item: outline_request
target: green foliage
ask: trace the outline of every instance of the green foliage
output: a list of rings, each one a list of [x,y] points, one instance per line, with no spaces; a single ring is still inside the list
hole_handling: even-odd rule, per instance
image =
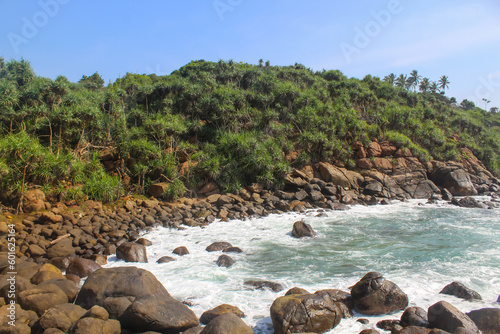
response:
[[[85,181],[82,189],[83,193],[91,199],[104,202],[109,202],[115,200],[121,196],[123,192],[122,185],[118,177],[108,175],[103,169],[99,169],[92,172]]]

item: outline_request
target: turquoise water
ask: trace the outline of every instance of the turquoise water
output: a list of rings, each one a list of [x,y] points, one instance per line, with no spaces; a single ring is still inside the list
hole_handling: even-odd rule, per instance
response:
[[[500,292],[500,210],[466,209],[443,204],[420,206],[425,202],[416,200],[387,206],[366,207],[357,206],[348,211],[325,211],[326,217],[317,217],[319,212],[314,210],[303,214],[285,214],[244,221],[217,222],[205,228],[191,228],[181,231],[159,228],[144,236],[155,243],[148,248],[149,264],[127,264],[112,258],[107,266],[136,265],[152,271],[174,297],[194,303],[193,309],[198,316],[204,311],[223,303],[233,304],[243,310],[247,316],[244,320],[254,328],[255,333],[273,333],[268,311],[271,303],[289,288],[299,286],[313,292],[320,289],[337,288],[346,290],[368,271],[377,271],[400,286],[409,296],[410,304],[426,308],[440,300],[447,300],[463,311],[493,306]],[[218,268],[214,262],[221,253],[207,253],[204,248],[214,241],[228,241],[244,250],[243,254],[230,254],[237,262],[230,268]],[[453,297],[437,294],[443,287],[456,279],[482,294],[484,301],[466,302]],[[249,279],[264,279],[282,283],[287,289],[278,293],[267,291],[249,291],[242,283]],[[370,325],[355,323],[356,318],[342,321],[334,333],[357,333],[364,328],[372,328],[379,319],[400,317],[396,315],[370,318]],[[301,218],[311,225],[317,233],[316,238],[294,239],[290,234],[293,223]],[[170,252],[178,246],[186,246],[191,254],[179,258]],[[156,265],[156,260],[163,255],[175,256],[178,261]]]

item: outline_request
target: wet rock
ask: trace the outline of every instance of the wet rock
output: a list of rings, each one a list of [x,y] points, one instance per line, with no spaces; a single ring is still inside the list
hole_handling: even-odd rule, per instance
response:
[[[34,311],[40,316],[47,310],[55,306],[60,304],[64,304],[68,303],[68,298],[66,294],[57,286],[53,284],[49,284],[44,286],[32,288],[19,293],[18,300],[19,298],[19,303],[23,309],[28,310]]]
[[[242,320],[236,315],[233,313],[226,313],[212,320],[201,332],[201,334],[254,334],[253,330]]]
[[[285,288],[279,283],[262,280],[249,280],[244,282],[244,285],[249,287],[255,290],[256,289],[264,289],[266,288],[276,292],[282,291]]]
[[[182,256],[189,254],[189,253],[188,249],[184,246],[182,246],[175,248],[173,251],[173,253],[177,255]]]
[[[382,320],[378,322],[377,323],[376,325],[377,327],[386,331],[391,331],[396,325],[400,325],[400,321],[395,319],[390,319],[386,320]]]
[[[146,248],[142,245],[135,243],[125,242],[119,246],[116,251],[117,259],[122,259],[126,262],[138,262],[147,263],[148,261],[147,257]]]
[[[302,288],[296,287],[294,287],[290,289],[285,293],[285,297],[286,296],[294,294],[309,294],[311,293]]]
[[[465,197],[457,201],[455,198],[452,200],[452,204],[459,205],[457,206],[468,208],[478,208],[485,209],[488,207],[483,203],[479,202],[475,199],[471,197]]]
[[[78,276],[82,278],[87,276],[93,272],[97,270],[102,268],[100,265],[95,262],[91,260],[81,258],[77,258],[73,260],[72,260],[69,265],[67,269],[67,274],[73,274]]]
[[[441,190],[442,199],[446,201],[451,201],[453,199],[453,195],[447,190],[449,189],[443,188]]]
[[[135,300],[122,315],[120,320],[124,328],[127,328],[132,330],[141,332],[150,331],[155,331],[163,333],[175,333],[182,332],[192,327],[198,326],[198,319],[194,313],[185,305],[171,297],[158,298],[155,296],[142,296],[135,299]]]
[[[164,287],[156,278],[153,274],[148,271],[134,267],[116,267],[112,268],[104,268],[90,274],[81,289],[75,303],[85,308],[89,308],[95,305],[104,306],[104,300],[109,297],[132,297],[137,298],[141,296],[150,295],[155,296],[159,299],[170,297],[170,295]]]
[[[294,223],[292,231],[292,236],[296,238],[309,237],[314,237],[315,233],[311,226],[303,221],[298,221]]]
[[[351,288],[351,293],[355,308],[359,313],[367,315],[387,314],[404,309],[408,306],[408,297],[397,285],[390,281],[385,279],[380,273],[371,272],[367,274]]]
[[[478,328],[484,334],[496,334],[500,333],[500,308],[482,308],[484,309],[475,310],[468,313],[467,312],[467,316],[472,319]]]
[[[400,322],[403,327],[415,326],[420,327],[428,327],[429,325],[427,315],[427,311],[422,308],[418,307],[408,307],[404,312],[401,317]]]
[[[228,242],[215,242],[211,244],[206,248],[206,251],[211,252],[220,251],[233,246]]]
[[[275,334],[303,333],[307,332],[322,333],[328,331],[337,326],[341,319],[341,313],[337,306],[329,299],[325,299],[318,295],[314,294],[306,294],[302,295],[292,295],[280,297],[275,300],[271,307],[271,317],[273,324]]]
[[[47,329],[54,328],[58,329],[64,333],[65,333],[69,330],[73,323],[80,319],[87,311],[81,307],[77,305],[71,304],[62,304],[54,307],[46,311],[40,318],[37,324],[34,329],[34,332],[43,332]]]
[[[171,262],[176,260],[172,257],[168,256],[164,256],[160,258],[157,261],[157,263],[161,264],[162,263],[166,263]]]
[[[374,329],[366,329],[362,330],[359,334],[379,334],[379,331],[378,331]]]
[[[135,242],[144,246],[151,246],[153,243],[149,240],[144,238],[140,238]]]
[[[224,253],[241,253],[244,251],[241,248],[237,247],[228,247],[223,250]]]
[[[358,322],[365,325],[369,324],[369,320],[365,318],[361,318],[356,321],[357,322]]]
[[[440,292],[442,294],[452,295],[457,297],[460,298],[468,300],[482,300],[482,298],[480,294],[475,291],[471,289],[466,287],[466,286],[459,282],[452,282],[443,288]]]
[[[441,301],[431,306],[428,310],[428,319],[431,327],[441,329],[450,333],[454,333],[460,326],[472,333],[480,333],[475,323],[465,314],[460,311],[452,305],[445,301]]]
[[[354,306],[350,293],[341,290],[335,289],[326,289],[320,290],[315,292],[315,294],[319,295],[325,299],[330,299],[339,309],[341,313],[342,318],[351,318],[353,315],[352,311]]]
[[[220,255],[216,262],[217,266],[222,267],[231,267],[235,262],[232,258],[227,255]]]
[[[200,323],[205,324],[205,325],[217,317],[223,314],[229,313],[233,313],[239,317],[241,318],[244,317],[244,314],[238,307],[226,304],[223,304],[218,306],[211,310],[206,311],[201,315],[200,319]]]

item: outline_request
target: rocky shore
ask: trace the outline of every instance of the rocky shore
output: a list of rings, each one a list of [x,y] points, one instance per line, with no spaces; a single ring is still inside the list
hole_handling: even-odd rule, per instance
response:
[[[182,229],[186,226],[204,226],[217,220],[244,219],[291,211],[301,212],[312,207],[346,211],[350,205],[373,205],[414,198],[424,198],[430,201],[445,200],[460,206],[488,209],[499,206],[500,182],[470,153],[461,163],[433,161],[423,164],[408,151],[397,150],[389,144],[375,142],[366,147],[356,147],[358,169],[354,171],[325,162],[293,171],[287,176],[284,190],[272,191],[259,184],[253,184],[235,193],[221,194],[214,183],[208,183],[198,191],[196,198],[183,198],[174,203],[161,201],[153,197],[146,199],[127,197],[107,207],[94,201],[57,203],[47,203],[41,190],[29,190],[24,197],[25,209],[30,212],[20,216],[5,215],[6,220],[0,222],[0,276],[0,333],[233,333],[253,333],[241,318],[244,313],[229,305],[222,305],[198,319],[188,307],[172,297],[151,273],[134,267],[103,269],[107,256],[115,254],[126,262],[148,262],[146,248],[149,241],[140,237],[141,233],[160,225],[169,228]],[[408,300],[400,289],[377,273],[369,273],[348,292],[325,290],[313,294],[299,289],[277,299],[271,308],[271,315],[276,333],[320,333],[336,326],[341,318],[351,316],[353,311],[363,314],[386,314],[407,308]],[[499,333],[483,329],[492,324],[487,319],[499,319],[498,311],[481,311],[467,316],[443,302],[426,310],[408,308],[402,318],[385,327],[396,333],[444,333],[478,333],[478,328],[485,333]],[[315,233],[305,224],[298,224],[292,228],[297,237]],[[479,195],[492,195],[492,202],[478,202],[469,196],[457,200],[454,196]],[[222,255],[217,262],[219,266],[231,266],[230,255]],[[275,289],[272,282],[252,282],[257,287]],[[15,279],[10,281],[12,269],[9,262],[15,254]],[[8,237],[14,230],[15,248],[10,247]],[[230,252],[238,250],[230,245],[217,245]],[[9,325],[9,314],[15,314],[15,326]],[[152,193],[163,185],[159,184],[152,187]],[[80,280],[87,277],[85,284],[80,288]],[[177,249],[177,254],[186,253],[186,249]],[[443,322],[444,313],[451,320]],[[15,312],[8,309],[15,304]],[[460,324],[451,328],[449,323]]]

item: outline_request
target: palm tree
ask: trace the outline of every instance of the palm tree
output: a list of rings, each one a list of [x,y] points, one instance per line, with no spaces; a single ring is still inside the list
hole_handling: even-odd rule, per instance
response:
[[[438,89],[438,85],[437,83],[433,81],[430,85],[430,89],[432,93],[436,93]]]
[[[443,93],[448,87],[449,89],[449,83],[448,76],[444,75],[439,79],[439,88],[443,90]]]
[[[388,83],[392,86],[393,86],[395,81],[396,77],[394,73],[392,73],[384,77],[383,81]]]
[[[395,85],[398,87],[407,88],[408,80],[407,81],[407,76],[403,74],[399,74],[401,75],[395,79]]]
[[[411,88],[412,86],[415,91],[416,89],[416,88],[420,82],[420,81],[422,77],[419,75],[417,70],[413,70],[410,75],[409,80],[411,83]]]
[[[262,58],[260,59],[259,60],[259,67],[263,67],[264,62]]]
[[[429,78],[425,78],[420,82],[419,89],[422,92],[428,92],[431,86],[431,84]]]

